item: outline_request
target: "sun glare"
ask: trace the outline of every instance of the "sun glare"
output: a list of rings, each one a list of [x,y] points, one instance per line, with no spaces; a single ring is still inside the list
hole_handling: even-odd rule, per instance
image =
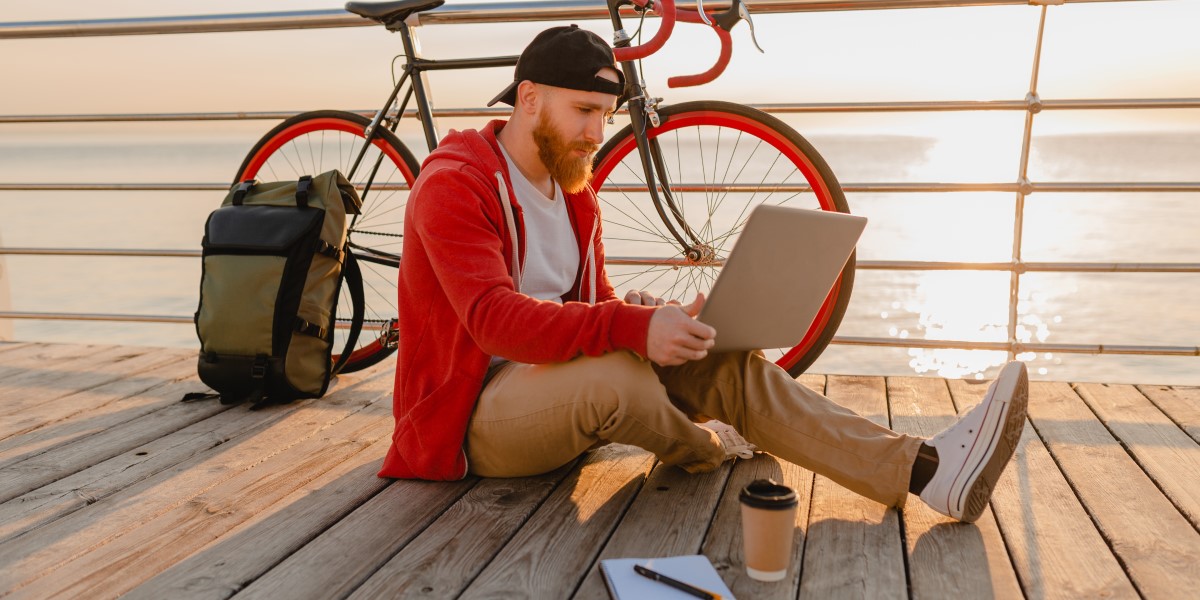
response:
[[[997,278],[993,272],[930,272],[922,275],[910,300],[892,302],[892,311],[880,312],[880,319],[887,320],[897,313],[915,315],[916,331],[897,326],[889,327],[888,333],[893,338],[987,342],[1003,342],[1007,339],[1008,303],[1005,295],[997,292]],[[913,348],[908,351],[911,368],[918,373],[933,373],[942,377],[983,379],[985,372],[1006,362],[1007,352],[952,349],[929,349]],[[1052,324],[1060,322],[1062,317],[1042,318],[1049,300],[1044,292],[1024,290],[1019,293],[1018,316],[1014,339],[1021,343],[1040,343],[1049,340]],[[1032,360],[1037,354],[1030,352],[1016,356],[1021,360]]]

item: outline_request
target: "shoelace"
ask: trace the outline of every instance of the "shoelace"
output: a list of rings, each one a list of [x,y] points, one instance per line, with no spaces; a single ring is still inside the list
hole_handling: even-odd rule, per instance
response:
[[[731,426],[719,421],[713,420],[697,425],[716,433],[728,457],[736,456],[745,459],[752,459],[757,447],[746,440]]]

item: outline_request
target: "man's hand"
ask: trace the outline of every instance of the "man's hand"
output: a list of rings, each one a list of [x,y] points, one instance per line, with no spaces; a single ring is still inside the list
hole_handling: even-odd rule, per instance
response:
[[[657,297],[647,292],[634,289],[626,293],[624,301],[629,304],[649,306],[661,306],[668,303],[663,299]]]
[[[656,364],[663,366],[679,365],[692,360],[698,360],[705,357],[709,348],[714,346],[715,329],[696,320],[705,301],[704,295],[698,293],[694,301],[685,306],[673,301],[664,305],[660,298],[652,305],[659,305],[650,322],[647,343],[647,357]],[[630,298],[635,292],[630,292],[626,297],[626,301],[631,303]]]

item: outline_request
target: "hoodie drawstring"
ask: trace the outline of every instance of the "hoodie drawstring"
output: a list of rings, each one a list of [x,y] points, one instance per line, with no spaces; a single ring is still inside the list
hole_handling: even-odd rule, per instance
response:
[[[498,183],[500,197],[512,243],[511,268],[515,291],[520,291],[522,276],[519,258],[519,240],[516,223],[507,189],[507,185],[501,171],[496,171],[495,176]]]
[[[595,260],[595,238],[598,231],[599,223],[599,215],[597,214],[593,222],[593,226],[591,234],[589,237],[588,248],[585,271],[585,275],[591,274],[588,278],[589,290],[589,304],[596,304],[596,284],[598,276]]]

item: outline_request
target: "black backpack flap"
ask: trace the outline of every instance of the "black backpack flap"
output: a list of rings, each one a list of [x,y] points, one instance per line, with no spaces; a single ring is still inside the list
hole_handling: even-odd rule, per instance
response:
[[[219,208],[210,215],[203,244],[204,250],[220,252],[243,252],[285,254],[298,242],[320,227],[326,212],[317,208],[305,208],[262,205],[239,205]]]

